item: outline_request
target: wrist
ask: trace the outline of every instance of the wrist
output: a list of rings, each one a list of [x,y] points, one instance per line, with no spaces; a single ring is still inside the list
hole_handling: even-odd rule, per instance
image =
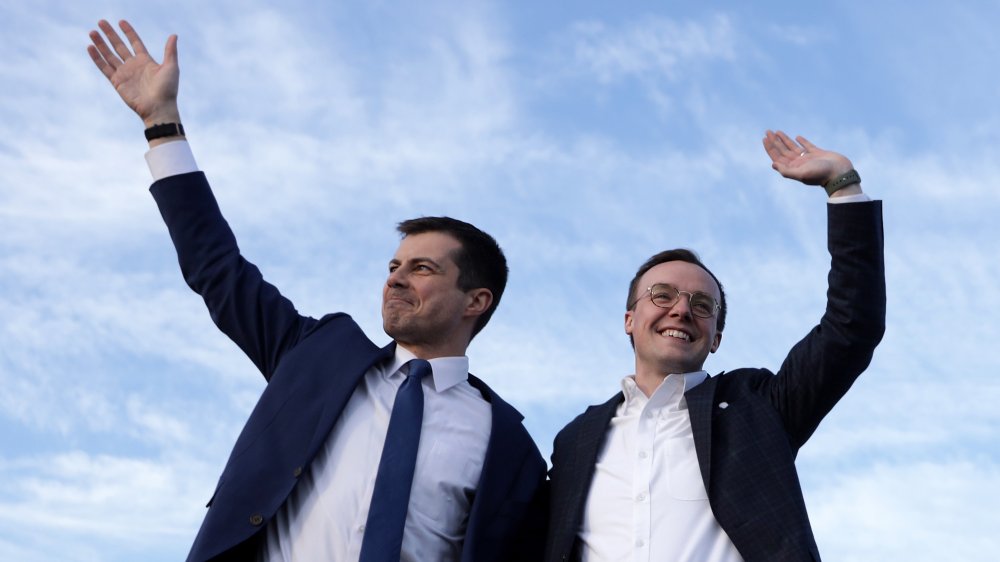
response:
[[[835,181],[839,178],[850,172],[854,169],[853,163],[846,157],[838,154],[833,163],[826,178],[819,184],[825,186]]]
[[[169,142],[185,139],[185,135],[178,108],[176,103],[166,103],[156,108],[148,114],[142,117],[145,128],[145,135],[150,148]]]
[[[146,129],[158,124],[169,123],[181,123],[181,119],[178,107],[174,104],[169,104],[161,108],[158,108],[146,115],[142,116],[143,124]]]
[[[862,194],[863,192],[862,188],[860,183],[855,183],[850,185],[849,185],[842,188],[829,195],[829,199],[835,199],[843,197]]]
[[[166,142],[177,140],[181,140],[185,138],[185,132],[182,124],[178,123],[160,123],[147,128],[144,132],[146,138],[152,148]]]
[[[847,171],[826,181],[822,185],[829,197],[837,197],[857,194],[861,193],[860,183],[861,179],[857,171],[852,168]]]

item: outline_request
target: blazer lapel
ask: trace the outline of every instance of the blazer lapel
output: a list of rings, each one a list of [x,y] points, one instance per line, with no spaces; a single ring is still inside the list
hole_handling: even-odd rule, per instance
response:
[[[395,342],[392,342],[375,353],[345,353],[335,361],[331,362],[331,369],[336,369],[336,374],[332,375],[329,390],[323,398],[323,409],[308,447],[308,453],[310,460],[328,438],[333,425],[343,410],[352,394],[366,372],[375,364],[392,356],[395,351]]]
[[[518,411],[493,392],[484,382],[470,374],[468,380],[471,386],[477,389],[491,405],[491,429],[482,470],[470,511],[461,557],[461,561],[492,560],[498,557],[503,537],[512,530],[497,524],[498,514],[524,474],[520,470],[525,456],[531,452],[528,446],[534,447],[521,424],[523,417]]]
[[[685,393],[689,416],[699,464],[706,490],[710,490],[711,457],[712,410],[718,377],[709,377],[700,384]]]
[[[478,389],[491,404],[492,415],[491,420],[492,424],[482,471],[476,493],[476,498],[470,514],[470,529],[474,522],[484,518],[488,519],[495,515],[492,511],[502,505],[506,494],[519,475],[507,468],[517,461],[524,453],[519,441],[514,438],[519,435],[520,423],[524,416],[504,401],[480,380],[470,374],[469,381],[472,386]]]
[[[562,473],[567,480],[564,507],[573,516],[571,533],[575,534],[582,520],[584,506],[595,471],[598,456],[606,438],[608,426],[624,396],[620,392],[603,404],[589,407],[581,418],[572,453],[564,457],[568,465]]]

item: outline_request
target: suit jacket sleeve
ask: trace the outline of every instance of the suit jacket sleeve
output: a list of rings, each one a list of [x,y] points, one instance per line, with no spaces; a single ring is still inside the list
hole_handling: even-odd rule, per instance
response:
[[[884,272],[883,237],[880,201],[859,203],[828,204],[828,248],[831,256],[826,309],[818,325],[791,350],[777,373],[777,377],[767,377],[769,397],[781,417],[794,451],[802,446],[825,416],[867,367],[884,332],[886,299]]]
[[[293,305],[272,285],[266,282],[258,269],[241,255],[232,231],[222,215],[205,176],[201,171],[164,178],[154,183],[150,189],[168,229],[177,253],[182,273],[187,284],[203,298],[216,325],[240,347],[269,381],[284,353],[293,347],[316,321],[298,314]]]

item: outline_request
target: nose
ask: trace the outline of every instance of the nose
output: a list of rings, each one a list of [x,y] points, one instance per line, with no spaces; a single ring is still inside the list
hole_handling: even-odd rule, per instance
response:
[[[397,267],[397,268],[389,272],[386,283],[387,287],[392,288],[406,287],[406,277],[401,273],[402,267]]]
[[[670,316],[677,316],[689,320],[693,317],[692,316],[690,305],[690,296],[682,292],[678,296],[677,300],[670,309],[669,312]]]

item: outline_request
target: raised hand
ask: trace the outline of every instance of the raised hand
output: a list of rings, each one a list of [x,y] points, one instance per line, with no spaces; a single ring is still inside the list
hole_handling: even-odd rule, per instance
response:
[[[797,136],[795,142],[782,131],[775,132],[768,130],[763,141],[764,148],[772,161],[772,167],[786,178],[797,180],[808,185],[821,185],[852,169],[852,163],[843,155],[817,147],[802,136]]]
[[[107,77],[123,100],[144,122],[147,127],[160,123],[180,122],[177,98],[179,83],[179,70],[177,54],[177,35],[171,35],[166,42],[162,64],[156,63],[149,54],[139,36],[127,21],[121,20],[118,24],[131,45],[131,50],[106,20],[102,20],[97,24],[110,41],[110,48],[98,31],[91,31],[89,35],[93,43],[87,50],[98,69]]]

